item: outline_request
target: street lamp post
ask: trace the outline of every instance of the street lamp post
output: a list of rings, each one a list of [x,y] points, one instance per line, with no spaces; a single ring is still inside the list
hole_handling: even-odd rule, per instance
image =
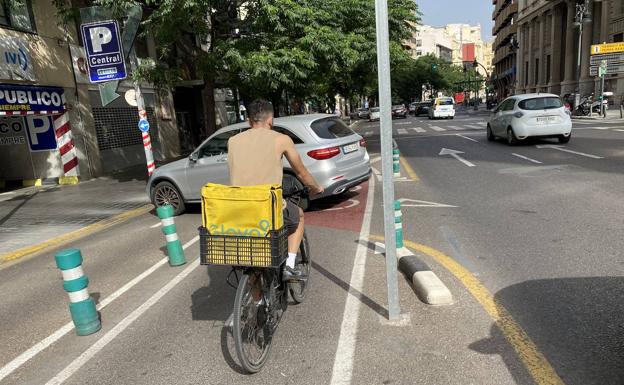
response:
[[[574,25],[579,28],[578,43],[577,68],[576,71],[577,83],[576,85],[574,109],[578,108],[580,101],[580,89],[581,69],[582,47],[583,24],[592,21],[591,16],[590,0],[584,0],[576,4],[576,14],[575,18]],[[591,106],[590,109],[591,112]]]

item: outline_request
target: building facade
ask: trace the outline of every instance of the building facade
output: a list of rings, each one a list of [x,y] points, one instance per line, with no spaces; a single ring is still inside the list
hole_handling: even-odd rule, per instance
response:
[[[492,77],[494,89],[498,99],[501,100],[510,95],[515,93],[517,68],[516,63],[517,37],[518,0],[493,0],[494,8],[492,16],[494,23],[492,34],[496,37],[493,43],[492,49],[493,57],[492,61],[493,65],[493,73]]]
[[[122,81],[117,91],[122,96],[103,107],[98,86],[90,83],[87,75],[85,54],[76,28],[72,24],[65,26],[56,16],[56,9],[51,0],[0,0],[0,186],[12,182],[36,185],[48,181],[73,184],[79,179],[88,179],[111,171],[145,163],[142,135],[138,128],[138,111],[129,98],[124,98],[124,93],[134,87],[129,81]],[[143,85],[155,159],[160,160],[178,156],[180,152],[180,143],[171,93],[158,92],[147,84]],[[155,55],[153,44],[138,42],[137,53],[140,57]]]
[[[446,34],[451,38],[452,58],[452,63],[461,67],[466,60],[471,62],[475,59],[482,65],[477,67],[477,71],[486,79],[492,72],[492,43],[486,42],[482,39],[481,28],[479,24],[472,26],[468,24],[447,24],[444,28]],[[474,51],[471,47],[469,51],[474,52],[474,57],[469,60],[465,57],[466,45],[474,46]]]
[[[518,21],[517,80],[516,93],[541,92],[550,92],[562,95],[578,92],[582,95],[599,94],[599,78],[590,75],[590,49],[593,44],[617,42],[624,42],[624,0],[590,0],[586,2],[581,0],[518,0]],[[605,80],[605,91],[610,91],[614,93],[613,103],[622,104],[624,92],[624,73],[608,75]],[[575,21],[577,6],[585,3],[589,6],[583,22],[583,33],[579,43],[580,28]],[[579,52],[581,57],[580,68],[577,64]]]
[[[410,39],[407,45],[410,50],[411,56],[416,59],[422,56],[431,55],[449,62],[452,62],[452,42],[450,36],[448,36],[444,29],[425,25],[418,26],[412,39]]]

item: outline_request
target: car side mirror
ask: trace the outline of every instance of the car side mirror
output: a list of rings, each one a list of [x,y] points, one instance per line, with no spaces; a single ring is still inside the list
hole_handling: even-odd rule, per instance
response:
[[[189,160],[192,162],[197,162],[199,158],[199,154],[198,152],[194,152],[189,155]]]

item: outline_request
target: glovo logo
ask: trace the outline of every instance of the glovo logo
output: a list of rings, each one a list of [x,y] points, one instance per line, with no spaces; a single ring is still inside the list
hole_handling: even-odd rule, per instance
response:
[[[212,224],[209,229],[211,235],[219,235],[242,236],[248,236],[265,237],[270,227],[270,221],[262,219],[258,224],[258,227],[265,233],[262,233],[259,229],[255,228],[251,229],[229,228],[225,228],[223,224],[220,225]]]

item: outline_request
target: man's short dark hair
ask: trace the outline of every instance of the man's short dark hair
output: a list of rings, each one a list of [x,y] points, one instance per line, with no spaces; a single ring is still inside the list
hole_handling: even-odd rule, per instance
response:
[[[249,119],[252,123],[263,122],[268,118],[273,115],[273,107],[271,103],[265,100],[261,99],[256,99],[250,103],[247,107],[247,111]]]

